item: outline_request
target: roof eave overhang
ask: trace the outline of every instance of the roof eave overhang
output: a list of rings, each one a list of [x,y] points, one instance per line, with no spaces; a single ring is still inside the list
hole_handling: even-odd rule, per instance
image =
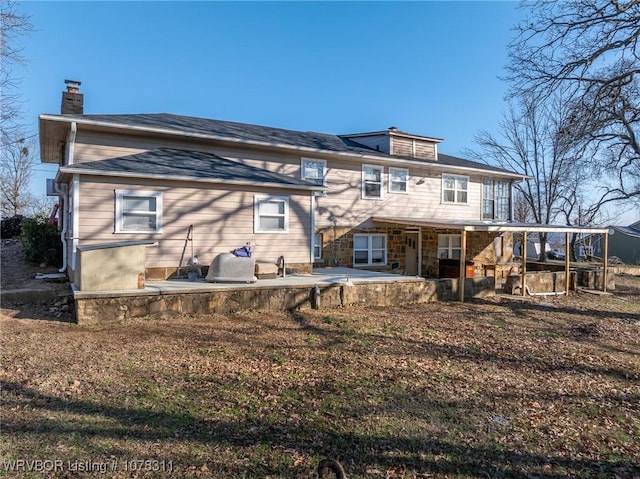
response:
[[[67,123],[75,122],[79,125],[84,125],[107,128],[116,128],[144,133],[149,133],[187,137],[220,141],[229,143],[249,145],[260,147],[273,148],[351,158],[363,159],[368,161],[402,165],[433,168],[437,170],[467,172],[509,178],[520,181],[531,177],[525,175],[482,169],[443,164],[436,161],[427,163],[423,160],[412,160],[393,157],[389,156],[369,155],[362,153],[342,152],[278,143],[273,143],[245,140],[217,135],[211,135],[160,128],[127,125],[121,123],[103,122],[74,117],[68,118],[56,115],[39,114],[40,121],[49,121]]]
[[[321,186],[311,186],[286,184],[269,181],[261,182],[245,180],[228,180],[176,175],[166,175],[143,173],[111,171],[95,170],[85,168],[61,167],[56,177],[56,182],[67,182],[72,175],[76,174],[88,176],[96,176],[116,178],[129,178],[176,181],[241,186],[256,186],[260,187],[315,192],[325,191],[327,187]]]
[[[475,222],[471,221],[467,222],[452,222],[406,218],[381,217],[373,216],[372,220],[379,223],[402,224],[409,226],[420,226],[463,231],[470,232],[529,232],[552,233],[577,233],[602,234],[609,233],[609,228],[587,227],[581,227],[561,225],[546,225],[531,223],[493,223]]]
[[[436,143],[441,143],[444,139],[433,137],[427,137],[398,131],[388,130],[383,130],[383,131],[349,134],[342,134],[337,136],[348,138],[356,138],[376,136],[394,136],[403,137],[422,140],[429,141]]]

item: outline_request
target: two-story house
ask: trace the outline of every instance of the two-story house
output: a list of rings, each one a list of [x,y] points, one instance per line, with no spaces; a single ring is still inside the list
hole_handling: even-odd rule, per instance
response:
[[[41,161],[60,165],[54,184],[62,203],[60,222],[65,249],[65,266],[73,279],[79,246],[140,240],[152,241],[157,245],[147,250],[145,261],[147,279],[163,279],[173,276],[185,257],[185,242],[188,236],[201,264],[209,264],[216,255],[249,243],[258,261],[274,261],[283,255],[288,266],[308,273],[314,265],[343,266],[434,277],[444,272],[439,266],[446,258],[458,263],[462,255],[471,265],[471,274],[481,274],[483,266],[510,259],[512,237],[483,226],[508,223],[511,219],[513,182],[521,181],[523,175],[437,152],[440,139],[403,132],[393,127],[382,131],[341,135],[307,132],[168,114],[82,114],[82,96],[74,89],[63,94],[63,114],[40,114],[39,119]],[[461,269],[454,268],[446,271],[455,276]],[[466,230],[476,232],[467,239]],[[76,102],[65,108],[65,102]]]

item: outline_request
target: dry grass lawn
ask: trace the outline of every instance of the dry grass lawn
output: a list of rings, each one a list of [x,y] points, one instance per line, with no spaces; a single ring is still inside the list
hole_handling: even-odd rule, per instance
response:
[[[570,297],[521,301],[471,301],[372,309],[362,308],[269,314],[247,311],[229,315],[189,316],[90,326],[24,319],[19,308],[2,310],[1,368],[2,394],[1,477],[124,477],[311,478],[321,457],[334,457],[343,463],[349,478],[640,478],[640,278],[625,278],[611,297],[578,292]],[[46,473],[26,471],[28,465],[51,469]]]

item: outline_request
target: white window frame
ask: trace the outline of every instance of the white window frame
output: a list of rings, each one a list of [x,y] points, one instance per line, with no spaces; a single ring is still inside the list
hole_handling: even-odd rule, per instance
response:
[[[321,260],[322,258],[323,240],[323,234],[321,233],[315,233],[314,236],[313,250],[314,260]]]
[[[154,233],[152,234],[162,233],[162,198],[163,196],[161,191],[141,190],[115,190],[115,233]],[[125,215],[148,215],[155,212],[155,219],[156,229],[124,229],[124,221]],[[125,211],[123,205],[124,197],[155,198],[156,211],[138,211],[134,210],[130,211]]]
[[[481,216],[483,220],[488,220],[507,221],[511,219],[511,197],[512,195],[510,182],[488,178],[484,178],[482,185],[482,199]],[[506,198],[506,211],[506,217],[498,217],[498,204],[503,202]],[[492,209],[491,216],[485,216],[485,204],[490,200]],[[499,185],[504,185],[504,191],[506,192],[506,196],[498,196]],[[490,191],[491,197],[487,197],[487,187]]]
[[[386,234],[354,234],[353,239],[353,264],[354,268],[372,266],[386,266],[388,259],[388,239]],[[373,248],[373,237],[380,237],[384,239],[383,258],[383,262],[373,262],[373,251],[377,251],[381,248]],[[356,250],[356,237],[367,237],[367,249],[360,249]],[[367,251],[367,263],[356,263],[356,251]]]
[[[310,158],[306,158],[302,157],[301,160],[301,173],[300,171],[301,179],[303,180],[311,182],[319,186],[326,186],[327,164],[326,160]],[[321,163],[322,167],[320,179],[316,176],[311,176],[307,175],[307,171],[306,164],[311,163]]]
[[[286,234],[289,230],[289,196],[261,195],[256,195],[254,198],[254,233],[269,233]],[[274,215],[260,215],[260,204],[268,202],[282,202],[284,205],[284,211],[282,214]],[[264,229],[260,227],[260,220],[261,216],[280,217],[284,218],[282,229]]]
[[[441,186],[442,192],[441,197],[442,203],[450,204],[469,205],[469,183],[470,185],[469,177],[464,175],[446,174],[442,174],[442,181]],[[454,187],[453,190],[449,188],[445,188],[445,183],[446,179],[453,179],[454,183]],[[446,191],[454,191],[454,200],[450,201],[446,200],[445,195]],[[458,201],[458,193],[462,192],[466,193],[466,201]],[[463,179],[466,183],[467,189],[458,188],[458,181]]]
[[[400,168],[390,167],[389,169],[388,188],[389,193],[394,194],[408,194],[409,190],[409,169],[404,168]],[[394,181],[393,176],[394,172],[404,172],[406,176],[404,181]],[[396,183],[404,184],[405,188],[404,191],[396,191],[392,189],[393,184],[398,184]]]
[[[437,255],[438,259],[461,259],[461,234],[438,234]],[[460,246],[454,246],[453,243],[454,238],[458,238]],[[454,250],[459,252],[458,258],[455,258],[453,255]],[[440,244],[446,242],[446,245],[442,246]],[[442,255],[442,252],[446,252],[445,256]],[[442,242],[441,240],[447,240]]]
[[[384,181],[384,166],[363,164],[362,167],[362,189],[361,194],[363,199],[382,200],[383,198],[383,193],[384,189],[383,185]],[[371,168],[380,171],[380,182],[374,182],[370,180],[366,180],[366,168]],[[366,183],[375,184],[379,184],[380,188],[380,196],[368,196],[366,193]]]

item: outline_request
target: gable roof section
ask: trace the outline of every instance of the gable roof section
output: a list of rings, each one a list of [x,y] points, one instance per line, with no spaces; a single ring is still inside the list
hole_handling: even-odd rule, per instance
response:
[[[301,190],[320,191],[326,188],[299,179],[223,158],[212,153],[166,148],[161,148],[132,155],[76,164],[59,168],[62,174],[80,174],[102,176],[138,178],[150,178],[170,180],[262,186]]]
[[[351,139],[351,135],[336,135],[313,132],[305,132],[250,124],[161,113],[153,114],[130,114],[40,115],[42,133],[44,124],[48,121],[70,123],[74,121],[80,124],[127,129],[136,131],[163,134],[180,135],[261,146],[284,147],[312,152],[323,152],[364,158],[397,161],[407,164],[426,165],[440,168],[445,167],[461,168],[469,170],[484,171],[514,178],[523,178],[527,176],[497,167],[438,153],[437,161],[423,160],[394,156],[376,150]],[[41,133],[41,155],[43,142]]]

